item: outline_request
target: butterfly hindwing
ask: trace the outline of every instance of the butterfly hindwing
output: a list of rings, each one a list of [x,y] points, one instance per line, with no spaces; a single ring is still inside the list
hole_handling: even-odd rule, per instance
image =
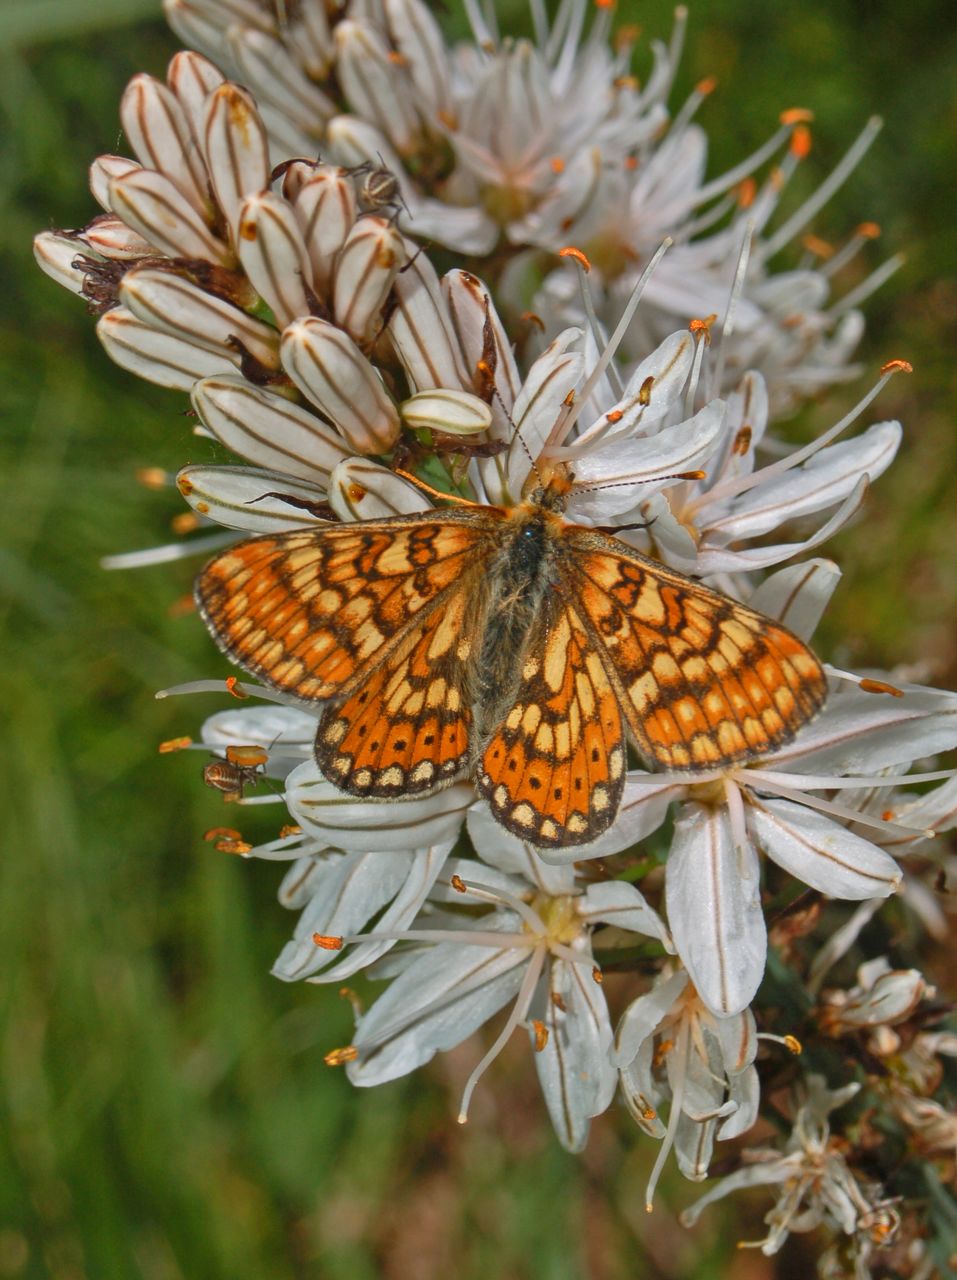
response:
[[[622,709],[639,749],[662,769],[707,769],[757,757],[786,743],[820,709],[826,695],[826,680],[819,662],[802,641],[776,622],[663,566],[597,532],[572,529],[569,539],[574,555],[565,558],[591,638],[617,688]]]
[[[468,692],[470,611],[483,606],[474,574],[466,576],[443,600],[441,609],[433,607],[401,644],[366,675],[343,703],[330,706],[321,717],[315,744],[316,761],[322,773],[340,788],[352,794],[377,798],[427,794],[461,777],[469,765],[472,712]]]
[[[559,847],[587,843],[607,829],[617,813],[624,781],[625,763],[622,720],[615,693],[573,602],[558,589],[545,596],[526,645],[513,705],[486,745],[478,777],[478,788],[502,826],[538,847]]]

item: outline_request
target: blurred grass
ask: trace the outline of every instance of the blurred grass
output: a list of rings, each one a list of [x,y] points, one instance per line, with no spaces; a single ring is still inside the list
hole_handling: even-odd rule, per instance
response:
[[[267,972],[292,923],[274,902],[278,870],[214,855],[200,833],[225,819],[219,798],[199,784],[197,756],[157,757],[157,742],[194,729],[218,700],[153,701],[154,689],[222,669],[195,620],[169,609],[190,587],[183,565],[107,575],[97,565],[102,554],[163,541],[177,502],[135,486],[138,466],[180,467],[195,450],[183,398],[132,379],[106,361],[82,306],[40,275],[28,254],[31,235],[42,227],[82,225],[92,213],[84,167],[99,151],[124,150],[115,111],[124,82],[138,69],[160,74],[176,43],[160,22],[143,21],[144,3],[14,5],[0,9],[0,266],[6,303],[0,323],[0,481],[6,533],[0,557],[6,762],[0,774],[5,853],[0,865],[0,965],[5,976],[0,1017],[0,1278],[189,1280],[315,1277],[471,1278],[765,1277],[809,1274],[808,1253],[799,1240],[775,1263],[733,1250],[733,1239],[760,1234],[761,1197],[734,1220],[716,1210],[692,1238],[677,1230],[670,1208],[691,1198],[680,1179],[667,1182],[656,1215],[645,1218],[641,1190],[653,1152],[614,1118],[601,1120],[582,1160],[565,1156],[547,1133],[524,1043],[513,1043],[480,1093],[470,1127],[458,1129],[449,1099],[475,1060],[473,1044],[408,1081],[361,1094],[322,1064],[322,1052],[349,1039],[348,1007],[331,991],[277,983]],[[888,123],[869,159],[819,219],[817,229],[836,238],[867,218],[886,229],[878,254],[907,250],[909,264],[869,305],[868,368],[903,355],[918,372],[890,384],[878,413],[906,421],[905,454],[872,493],[866,519],[830,548],[847,573],[829,620],[828,640],[855,664],[923,661],[943,684],[957,681],[955,467],[957,444],[950,411],[957,272],[953,192],[957,41],[949,5],[808,1],[799,8],[758,8],[747,0],[715,0],[694,10],[678,96],[705,74],[720,80],[701,117],[714,140],[712,173],[761,141],[785,106],[814,107],[816,144],[804,181],[823,175],[874,110]],[[668,33],[669,5],[649,0],[620,8],[652,35]],[[844,390],[794,427],[834,420],[855,394]],[[268,835],[281,819],[261,810],[243,824],[251,837]]]

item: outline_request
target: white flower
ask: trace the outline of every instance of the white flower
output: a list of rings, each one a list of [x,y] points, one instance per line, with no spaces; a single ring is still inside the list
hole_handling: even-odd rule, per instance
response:
[[[887,1201],[878,1200],[879,1189],[866,1187],[847,1166],[840,1141],[831,1138],[828,1116],[853,1098],[861,1086],[853,1084],[831,1091],[821,1076],[809,1076],[807,1100],[799,1107],[784,1153],[769,1149],[756,1149],[746,1153],[748,1165],[724,1178],[682,1214],[682,1223],[691,1227],[707,1206],[741,1188],[760,1185],[779,1186],[777,1202],[764,1218],[770,1229],[764,1241],[754,1242],[769,1257],[780,1249],[790,1232],[810,1232],[825,1223],[850,1235],[857,1233],[878,1243],[887,1243],[898,1227],[898,1217]]]
[[[613,1061],[620,1070],[622,1092],[630,1113],[644,1132],[663,1141],[646,1190],[646,1206],[650,1212],[656,1184],[672,1145],[683,1175],[696,1181],[706,1177],[715,1138],[732,1138],[749,1130],[758,1115],[759,1081],[753,1064],[757,1046],[755,1022],[750,1009],[728,1017],[718,1017],[701,1002],[684,968],[662,972],[650,991],[629,1004],[616,1029]],[[659,1115],[665,1100],[670,1109],[666,1128]]]
[[[333,950],[354,943],[361,949],[387,941],[410,944],[395,951],[377,968],[391,979],[388,989],[358,1020],[352,1045],[331,1055],[332,1062],[347,1061],[349,1077],[355,1085],[371,1086],[403,1075],[464,1040],[508,1002],[513,1005],[501,1033],[468,1079],[458,1118],[464,1123],[475,1084],[518,1025],[528,1028],[541,1085],[559,1139],[570,1151],[583,1148],[590,1118],[607,1108],[618,1080],[609,1057],[613,1031],[592,950],[592,935],[601,924],[652,937],[668,944],[665,927],[634,886],[617,880],[583,884],[568,868],[551,868],[527,849],[518,861],[506,862],[508,869],[450,858],[430,888],[426,908],[409,928],[384,928],[381,920],[368,934],[314,936],[315,946]],[[481,914],[462,914],[460,908],[489,904]]]

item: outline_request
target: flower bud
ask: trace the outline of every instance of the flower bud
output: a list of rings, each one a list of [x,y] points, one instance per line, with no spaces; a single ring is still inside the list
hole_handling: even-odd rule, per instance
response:
[[[205,125],[203,133],[209,177],[218,202],[226,218],[234,243],[238,240],[240,212],[245,196],[265,190],[269,185],[270,167],[266,132],[252,96],[236,85],[226,81],[211,95],[207,103]]]
[[[279,327],[283,328],[299,316],[308,315],[311,310],[310,299],[306,291],[311,275],[306,248],[292,209],[286,201],[269,191],[249,196],[242,204],[239,217],[237,247],[241,263],[251,282],[275,314]]]
[[[452,434],[469,435],[487,430],[491,426],[492,416],[490,406],[470,392],[439,389],[417,393],[400,406],[400,414],[406,425],[415,430],[430,429]]]
[[[356,452],[367,454],[385,452],[395,443],[400,431],[399,415],[374,368],[351,339],[334,325],[314,317],[304,317],[288,327],[282,337],[281,354],[284,367],[299,389],[338,429]]]
[[[170,180],[203,218],[210,211],[206,174],[202,160],[195,145],[186,116],[173,93],[164,85],[149,75],[139,74],[133,77],[125,89],[120,106],[121,122],[137,159],[147,168],[157,170]]]
[[[109,206],[119,217],[159,250],[172,257],[197,258],[223,264],[232,262],[230,250],[210,229],[201,216],[173,182],[163,174],[149,169],[135,169],[110,181],[108,189]]]
[[[336,264],[333,290],[335,320],[359,342],[373,338],[381,322],[380,313],[400,269],[406,261],[406,249],[400,233],[384,219],[368,216],[357,222],[347,237]]]

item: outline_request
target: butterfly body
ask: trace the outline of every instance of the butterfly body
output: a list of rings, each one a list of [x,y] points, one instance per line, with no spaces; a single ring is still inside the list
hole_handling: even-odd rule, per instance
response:
[[[314,749],[324,775],[349,794],[379,799],[426,794],[471,776],[501,825],[538,847],[587,844],[608,828],[619,808],[626,767],[626,737],[648,761],[673,770],[711,769],[754,757],[787,741],[821,707],[825,680],[816,657],[785,627],[663,566],[608,535],[564,520],[568,481],[554,477],[512,508],[477,505],[248,539],[212,560],[197,580],[197,602],[214,636],[227,655],[271,685],[309,703],[324,702]]]

